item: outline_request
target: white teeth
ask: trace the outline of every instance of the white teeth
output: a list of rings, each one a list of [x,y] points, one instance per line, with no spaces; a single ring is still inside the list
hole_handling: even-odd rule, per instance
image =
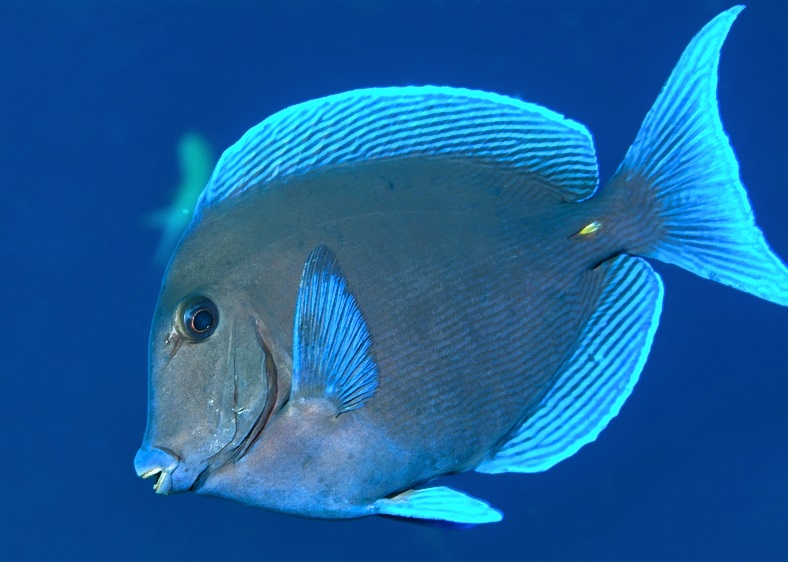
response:
[[[162,472],[163,471],[159,468],[155,468],[149,470],[145,472],[140,476],[142,479],[146,479],[157,474]]]
[[[157,476],[156,481],[153,486],[154,491],[158,493],[160,488],[164,482],[166,477],[166,472],[159,468],[155,468],[147,471],[142,474],[141,478],[145,479],[150,477]]]
[[[159,476],[153,487],[154,491],[158,493],[160,487],[164,481],[165,477],[165,472],[161,471],[160,472]]]

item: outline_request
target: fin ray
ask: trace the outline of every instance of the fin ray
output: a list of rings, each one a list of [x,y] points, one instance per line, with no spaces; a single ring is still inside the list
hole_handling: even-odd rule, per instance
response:
[[[198,208],[205,208],[250,189],[264,189],[269,180],[305,173],[318,168],[386,158],[444,156],[454,158],[471,158],[497,165],[508,166],[540,178],[545,189],[554,189],[567,201],[581,200],[592,195],[598,184],[598,169],[592,137],[585,127],[543,107],[497,94],[458,88],[423,86],[361,89],[326,97],[295,105],[278,112],[251,129],[224,153],[200,199]]]
[[[371,353],[371,339],[366,323],[333,252],[322,244],[311,252],[305,263],[297,299],[293,338],[293,374],[291,395],[305,397],[328,397],[337,401],[339,414],[362,407],[375,393],[378,385],[376,363]]]
[[[503,517],[502,513],[485,502],[473,497],[446,487],[436,487],[416,490],[409,490],[394,497],[377,500],[374,504],[375,512],[382,515],[390,515],[402,517],[445,521],[453,523],[468,524],[477,524],[497,522],[501,521]]]
[[[661,223],[658,235],[634,252],[677,265],[698,275],[733,287],[779,304],[788,305],[788,269],[771,250],[757,224],[740,177],[738,162],[722,125],[717,102],[718,71],[720,50],[730,28],[743,6],[736,6],[718,15],[696,35],[685,50],[654,105],[647,115],[617,174],[625,184],[652,191]]]
[[[661,280],[644,260],[627,256],[619,256],[602,264],[591,272],[585,288],[595,304],[567,359],[559,370],[556,381],[524,423],[494,455],[480,464],[475,471],[488,473],[544,471],[572,455],[584,445],[594,440],[619,410],[632,391],[646,360],[660,316],[663,291]]]

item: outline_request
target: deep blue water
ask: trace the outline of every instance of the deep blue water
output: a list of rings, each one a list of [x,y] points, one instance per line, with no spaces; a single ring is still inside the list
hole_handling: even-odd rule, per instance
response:
[[[614,170],[691,35],[731,2],[710,0],[484,1],[376,0],[314,1],[166,0],[141,2],[7,0],[0,9],[0,157],[3,163],[0,214],[3,292],[0,560],[404,560],[784,560],[788,559],[788,310],[657,263],[666,287],[665,308],[649,361],[633,396],[598,440],[545,474],[500,476],[464,475],[452,479],[452,485],[484,498],[505,512],[504,522],[461,532],[374,518],[342,523],[294,519],[230,503],[187,495],[160,497],[134,475],[132,460],[145,426],[147,337],[162,270],[151,263],[159,235],[141,224],[146,213],[166,205],[179,178],[174,144],[186,129],[205,133],[218,153],[265,116],[292,103],[357,87],[433,83],[493,90],[545,105],[587,125],[595,135],[603,178]],[[785,40],[788,3],[755,0],[736,23],[723,51],[719,94],[725,128],[732,139],[758,220],[776,252],[788,258],[788,193],[785,170],[788,159],[788,44]]]

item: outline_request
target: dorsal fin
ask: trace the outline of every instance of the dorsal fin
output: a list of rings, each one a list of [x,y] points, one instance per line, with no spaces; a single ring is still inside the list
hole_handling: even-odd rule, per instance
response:
[[[304,102],[279,111],[248,131],[238,142],[225,151],[198,203],[198,211],[229,197],[254,189],[265,189],[269,180],[302,174],[319,168],[372,160],[426,156],[475,159],[497,165],[505,165],[540,179],[545,189],[554,190],[563,200],[576,201],[591,196],[598,185],[598,169],[592,138],[584,126],[546,108],[501,95],[458,88],[423,86],[361,89]]]
[[[575,453],[582,446],[594,440],[619,410],[632,391],[646,360],[661,311],[663,290],[660,278],[643,259],[622,255],[603,263],[586,276],[584,291],[590,299],[591,311],[569,355],[560,369],[556,381],[519,429],[487,460],[477,467],[475,471],[487,473],[543,471]]]
[[[305,263],[297,299],[293,337],[293,372],[291,397],[324,397],[336,402],[338,414],[359,408],[374,395],[377,389],[377,366],[371,354],[371,340],[366,323],[333,252],[322,244],[311,252]]]

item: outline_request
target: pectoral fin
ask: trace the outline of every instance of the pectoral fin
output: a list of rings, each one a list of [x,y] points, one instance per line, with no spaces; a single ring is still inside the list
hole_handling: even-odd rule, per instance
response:
[[[416,490],[409,490],[391,498],[378,499],[374,504],[374,509],[377,514],[421,519],[443,521],[462,524],[477,524],[498,522],[502,520],[503,514],[483,501],[447,487],[436,487]]]
[[[378,385],[377,366],[371,352],[371,339],[366,322],[350,289],[334,253],[325,246],[321,245],[314,249],[306,260],[302,275],[297,301],[293,337],[293,373],[291,397],[309,397],[328,398],[336,403],[339,414],[362,407],[375,393]]]

